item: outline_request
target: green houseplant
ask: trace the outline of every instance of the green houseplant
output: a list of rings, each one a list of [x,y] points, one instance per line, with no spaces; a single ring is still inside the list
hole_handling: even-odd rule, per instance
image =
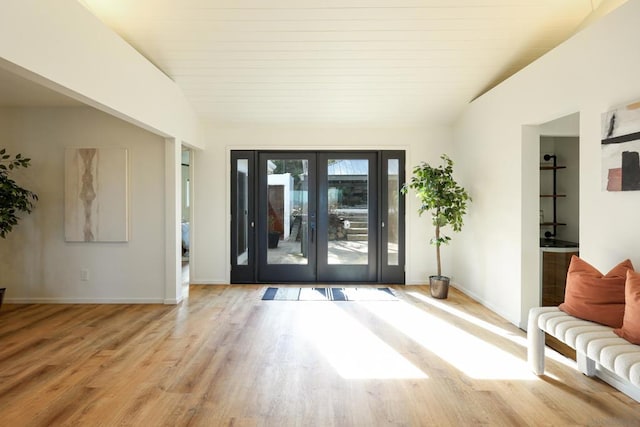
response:
[[[448,244],[451,238],[442,233],[442,228],[448,226],[455,232],[460,231],[463,225],[463,217],[466,213],[467,205],[471,198],[466,190],[457,183],[453,177],[453,161],[444,153],[441,158],[445,164],[433,167],[424,161],[414,167],[411,180],[403,185],[401,192],[405,194],[411,189],[415,191],[416,195],[420,202],[418,212],[420,216],[427,211],[431,216],[432,223],[435,228],[435,235],[429,242],[436,247],[437,276],[430,276],[430,288],[432,296],[439,298],[446,298],[448,294],[449,282],[450,278],[442,275],[440,245]]]
[[[28,168],[31,159],[22,157],[21,153],[12,156],[6,153],[6,149],[0,149],[0,237],[5,238],[8,233],[12,231],[13,226],[17,225],[20,213],[31,213],[35,202],[38,198],[36,194],[28,190],[21,187],[13,180],[9,176],[12,171],[19,168]],[[1,306],[6,288],[0,288],[0,306]]]

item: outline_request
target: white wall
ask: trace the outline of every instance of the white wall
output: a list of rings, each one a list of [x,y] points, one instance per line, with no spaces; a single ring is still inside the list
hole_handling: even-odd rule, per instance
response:
[[[168,295],[164,302],[172,303],[181,299],[180,255],[180,148],[182,144],[200,148],[204,147],[200,132],[200,121],[178,86],[119,36],[94,16],[76,0],[41,1],[37,0],[9,0],[2,3],[0,18],[0,68],[54,90],[102,111],[166,138],[163,144],[166,149],[164,158],[166,163],[164,173],[165,195],[164,215],[166,219],[164,233],[170,237],[165,240],[165,288]]]
[[[218,283],[229,283],[230,237],[229,233],[230,191],[230,149],[336,150],[355,149],[407,149],[407,174],[420,161],[438,162],[441,154],[448,151],[451,135],[448,127],[398,128],[369,128],[365,129],[344,127],[323,128],[303,127],[249,127],[209,128],[205,134],[208,149],[195,152],[194,171],[195,199],[193,209],[194,222],[190,272],[191,283],[213,284]],[[407,246],[406,283],[411,284],[426,284],[428,275],[435,273],[435,251],[428,243],[431,233],[431,228],[428,218],[418,218],[416,196],[410,195],[407,199]],[[443,268],[446,273],[452,273],[451,250],[445,247],[443,251]]]
[[[0,109],[0,146],[32,158],[32,166],[16,175],[22,185],[37,193],[40,198],[33,213],[25,218],[4,241],[0,240],[0,286],[7,287],[6,299],[11,302],[163,302],[165,298],[165,139],[88,107],[73,108]],[[128,148],[129,162],[129,212],[130,240],[126,243],[65,243],[64,235],[64,147],[100,147],[113,146]],[[89,282],[80,281],[80,269],[89,269]]]
[[[600,115],[615,106],[640,99],[640,60],[636,41],[640,39],[640,1],[632,0],[569,40],[471,104],[457,122],[454,130],[455,152],[460,162],[461,181],[469,186],[474,199],[466,225],[460,240],[455,246],[455,270],[459,277],[458,284],[465,291],[512,322],[524,327],[528,308],[535,304],[538,281],[538,173],[539,124],[578,112],[580,125],[580,255],[598,268],[606,271],[618,262],[628,257],[640,266],[640,230],[637,226],[637,213],[640,209],[640,192],[610,193],[600,191]]]

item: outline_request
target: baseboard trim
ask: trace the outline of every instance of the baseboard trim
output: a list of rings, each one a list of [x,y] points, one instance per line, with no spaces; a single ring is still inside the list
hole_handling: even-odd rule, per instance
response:
[[[524,329],[520,324],[520,320],[516,321],[503,312],[493,305],[489,303],[478,295],[474,293],[463,287],[458,283],[451,282],[451,286],[456,288],[456,289],[487,308],[514,325],[521,329],[527,330],[525,325]]]
[[[5,298],[3,303],[10,304],[163,304],[165,300],[161,298]]]
[[[225,281],[215,280],[190,280],[190,285],[229,285],[229,282]]]

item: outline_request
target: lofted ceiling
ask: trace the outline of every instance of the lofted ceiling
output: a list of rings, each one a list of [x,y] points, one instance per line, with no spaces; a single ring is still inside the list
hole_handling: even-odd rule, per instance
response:
[[[401,124],[450,123],[470,101],[567,39],[607,5],[624,1],[592,0],[78,0],[178,84],[200,116],[213,123],[280,124]]]

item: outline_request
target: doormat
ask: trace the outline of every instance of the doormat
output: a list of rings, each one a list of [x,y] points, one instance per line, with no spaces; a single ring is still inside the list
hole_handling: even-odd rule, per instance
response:
[[[398,299],[390,288],[327,288],[323,287],[315,288],[298,288],[288,287],[282,288],[268,287],[263,295],[262,300],[310,301],[397,301]]]

